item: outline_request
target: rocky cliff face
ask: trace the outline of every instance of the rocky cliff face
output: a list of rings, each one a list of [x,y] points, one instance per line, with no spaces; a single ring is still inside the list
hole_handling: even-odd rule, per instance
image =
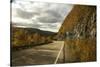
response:
[[[66,56],[65,62],[72,62],[87,61],[95,61],[96,59],[96,6],[90,6],[86,5],[88,6],[82,5],[75,5],[71,12],[69,14],[65,19],[58,33],[57,37],[60,38],[64,39],[65,43],[65,48],[64,46],[65,52],[65,56],[66,54],[65,58]]]
[[[75,34],[76,37],[80,37],[78,36],[83,37],[95,37],[96,31],[96,7],[94,6],[87,6],[79,5],[75,5],[71,12],[69,14],[65,19],[58,33],[58,36],[60,36],[64,37],[66,34],[67,31],[69,34],[71,33]]]

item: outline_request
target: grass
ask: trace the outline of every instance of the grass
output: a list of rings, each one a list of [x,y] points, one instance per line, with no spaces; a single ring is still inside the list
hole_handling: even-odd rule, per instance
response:
[[[66,58],[66,62],[81,62],[92,61],[96,61],[96,39],[73,39],[71,40],[65,40],[65,46],[66,54],[65,52]]]

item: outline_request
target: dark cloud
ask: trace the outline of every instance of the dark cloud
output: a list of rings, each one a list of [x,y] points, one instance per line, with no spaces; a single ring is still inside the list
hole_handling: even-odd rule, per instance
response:
[[[19,23],[13,23],[13,26],[23,26],[35,28],[41,27],[41,25],[39,24],[31,24]]]
[[[42,23],[62,23],[62,22],[67,14],[68,14],[69,10],[68,12],[66,7],[68,6],[64,4],[65,5],[61,4],[59,8],[59,4],[55,4],[51,4],[51,6],[49,6],[54,8],[46,8],[44,9],[45,8],[41,9],[44,10],[43,14],[45,14],[37,18],[38,21]],[[46,16],[44,15],[47,14]],[[52,6],[54,5],[54,7]]]
[[[10,4],[11,3],[15,0],[10,0]]]
[[[45,12],[53,16],[54,17],[61,18],[61,14],[56,11],[50,10],[48,10]]]
[[[44,16],[42,17],[37,18],[38,21],[42,23],[57,23],[60,19],[56,17],[50,16],[45,16],[47,17]]]
[[[35,15],[39,15],[41,13],[33,12],[29,12],[19,9],[17,9],[17,15],[20,17],[25,19],[29,19],[35,16]]]
[[[40,28],[45,29],[47,30],[48,28],[48,30],[57,31],[60,25],[61,24],[62,24],[65,17],[66,16],[67,16],[69,11],[71,10],[72,6],[72,5],[63,4],[53,3],[40,2],[28,1],[24,1],[18,0],[20,1],[16,0],[16,3],[15,0],[13,4],[15,4],[13,8],[17,10],[14,11],[17,12],[13,14],[16,14],[12,17],[15,18],[15,21],[19,22],[17,23],[20,23],[15,25],[19,26],[17,25],[23,26],[35,28],[36,28],[42,29]],[[16,18],[19,18],[23,20],[19,20],[17,21]],[[28,21],[29,19],[31,21]],[[24,24],[21,23],[25,22],[24,23]],[[32,22],[34,23],[29,23]],[[25,21],[26,19],[27,21]]]

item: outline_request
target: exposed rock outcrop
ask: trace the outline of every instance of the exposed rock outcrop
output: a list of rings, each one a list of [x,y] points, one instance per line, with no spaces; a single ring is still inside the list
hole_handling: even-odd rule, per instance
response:
[[[57,36],[59,37],[57,38],[61,38],[65,40],[65,48],[64,46],[65,52],[65,62],[73,62],[88,61],[95,61],[96,59],[96,6],[80,5],[75,5],[71,12],[69,14],[65,19],[59,31]]]
[[[78,37],[78,36],[87,37],[95,37],[96,33],[96,7],[94,6],[89,6],[79,5],[75,5],[71,12],[69,14],[65,19],[58,33],[58,36],[62,36],[62,38],[65,37],[66,32],[73,33]]]

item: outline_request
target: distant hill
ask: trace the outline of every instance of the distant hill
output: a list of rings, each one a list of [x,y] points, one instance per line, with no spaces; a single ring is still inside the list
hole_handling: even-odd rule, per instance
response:
[[[39,29],[31,28],[27,28],[15,27],[11,26],[11,34],[12,44],[12,48],[19,47],[28,46],[32,45],[30,46],[42,45],[40,44],[51,43],[53,41],[53,37],[57,34],[56,33],[48,31],[44,31]]]
[[[29,35],[30,34],[37,33],[44,36],[50,36],[56,34],[55,32],[47,31],[42,30],[35,28],[26,28],[16,27],[12,27],[12,30],[19,30],[19,29],[27,31]]]

